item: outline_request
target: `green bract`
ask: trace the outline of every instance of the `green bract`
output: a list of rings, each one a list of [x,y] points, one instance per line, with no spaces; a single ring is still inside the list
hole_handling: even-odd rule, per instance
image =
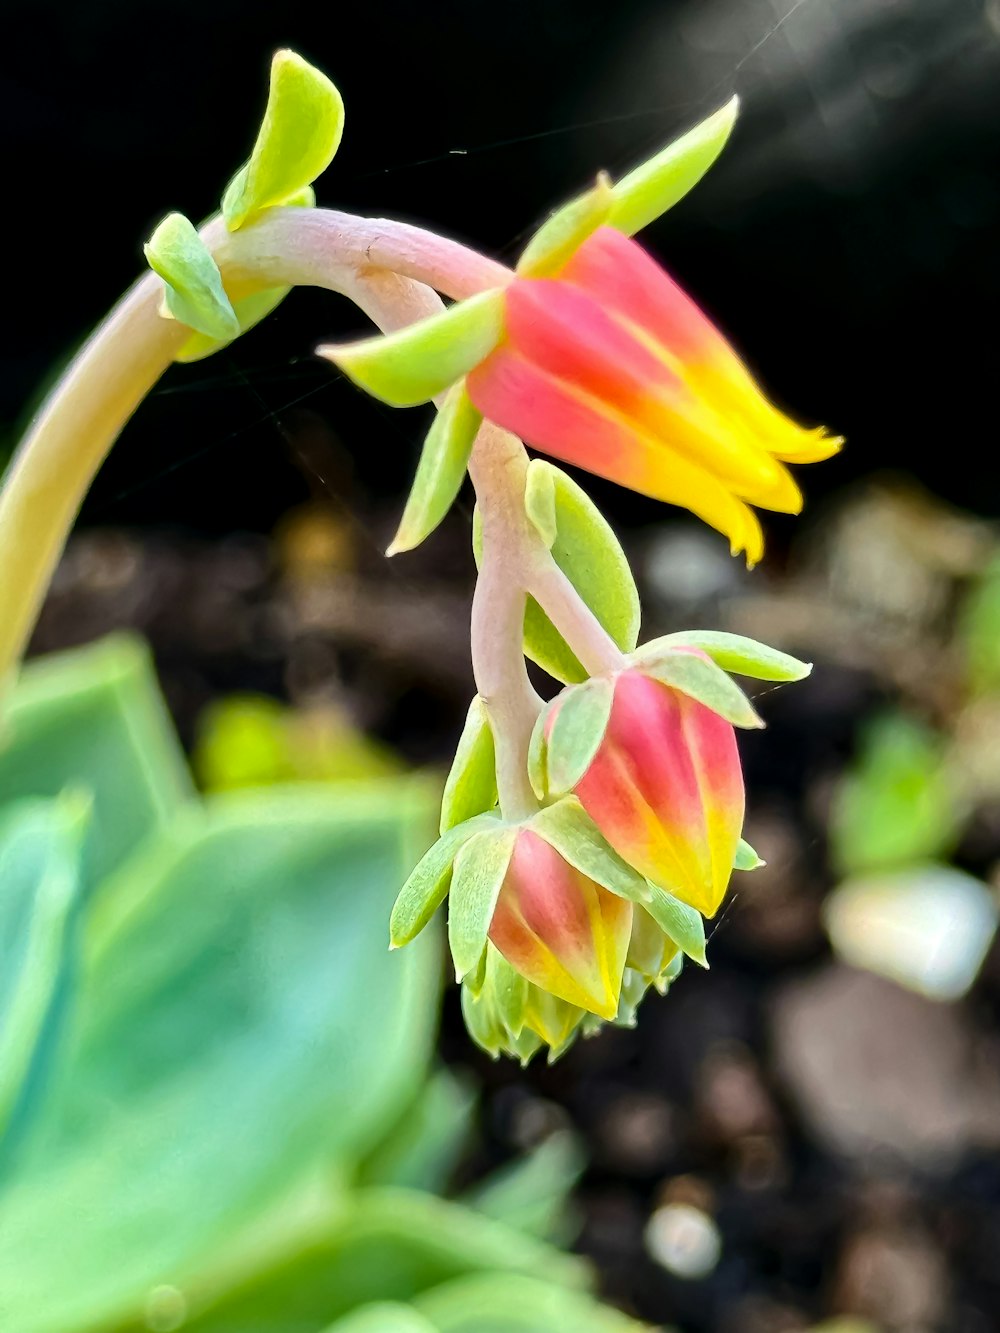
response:
[[[738,842],[733,869],[745,872],[754,870],[762,867],[767,864],[759,856],[751,845],[741,838]]]
[[[489,354],[502,337],[504,300],[502,290],[491,290],[452,305],[444,312],[408,326],[395,333],[345,345],[317,347],[317,354],[331,360],[360,387],[392,406],[414,406],[429,401],[455,383]]]
[[[501,887],[508,868],[518,834],[515,827],[500,826],[476,833],[462,845],[454,860],[454,870],[449,898],[448,925],[449,944],[458,982],[478,966],[486,946],[487,935]]]
[[[556,849],[566,862],[604,888],[632,902],[648,902],[651,886],[613,850],[575,797],[567,797],[544,808],[530,819],[529,828]]]
[[[655,654],[642,654],[635,664],[644,674],[695,699],[735,726],[747,728],[761,728],[764,724],[743,692],[715,662],[708,658],[679,648]]]
[[[663,652],[685,647],[699,649],[726,671],[763,680],[787,682],[802,680],[810,674],[812,665],[757,641],[743,636],[719,631],[690,630],[672,633],[645,644],[635,654],[636,660],[654,659]]]
[[[483,812],[492,810],[497,801],[494,736],[485,705],[478,695],[472,700],[445,787],[441,808],[440,831],[443,835],[451,828]]]
[[[665,933],[684,954],[703,967],[707,968],[704,920],[699,912],[658,886],[650,886],[649,898],[644,905],[645,909]]]
[[[472,405],[462,381],[451,388],[435,418],[424,443],[417,471],[398,530],[386,553],[390,556],[415,548],[438,526],[455,500],[465,476],[473,446],[482,418]]]
[[[734,96],[727,104],[647,161],[638,166],[612,187],[613,200],[608,220],[610,224],[627,235],[634,235],[676,204],[702,177],[720,154],[732,130],[738,111],[738,99]]]
[[[606,221],[614,205],[614,195],[609,177],[601,172],[593,189],[556,211],[530,240],[517,265],[517,272],[521,277],[532,278],[552,276],[562,268],[586,238]]]
[[[337,89],[328,78],[291,50],[281,50],[274,56],[271,67],[269,95],[258,137],[247,164],[239,170],[226,190],[221,208],[228,229],[235,231],[262,210],[277,205],[299,202],[298,196],[329,166],[340,144],[344,120],[343,102]]]
[[[172,213],[162,220],[143,249],[149,265],[165,282],[165,306],[171,316],[209,339],[227,342],[239,335],[240,324],[223,286],[221,275],[213,257],[193,224],[181,213]]]
[[[615,682],[609,677],[596,677],[566,691],[561,698],[547,739],[546,786],[551,795],[561,795],[571,791],[585,774],[594,758],[603,739],[612,708]]]
[[[499,826],[499,821],[490,815],[481,815],[450,828],[433,844],[410,874],[395,900],[390,919],[390,947],[397,948],[409,942],[419,934],[448,894],[455,857],[465,842],[477,832]]]

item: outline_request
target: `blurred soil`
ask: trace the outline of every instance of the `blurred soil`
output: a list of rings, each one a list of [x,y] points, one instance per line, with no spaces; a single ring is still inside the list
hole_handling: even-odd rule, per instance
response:
[[[693,1333],[797,1333],[832,1315],[857,1315],[887,1333],[990,1333],[1000,1327],[1000,952],[994,947],[968,997],[944,1006],[833,960],[820,907],[835,880],[827,861],[826,821],[833,788],[855,744],[859,723],[880,703],[901,698],[931,718],[949,707],[948,633],[957,589],[993,550],[994,533],[887,480],[847,496],[784,561],[779,554],[748,579],[713,537],[683,524],[633,532],[628,541],[647,610],[644,637],[694,624],[747,631],[818,662],[812,679],[793,687],[755,687],[769,730],[743,738],[751,806],[746,836],[769,864],[742,877],[712,930],[709,974],[690,967],[665,999],[647,998],[637,1027],[581,1043],[553,1068],[480,1059],[464,1035],[453,990],[446,1001],[441,1051],[450,1063],[473,1070],[484,1086],[479,1137],[464,1171],[499,1162],[569,1124],[584,1138],[591,1163],[578,1189],[579,1247],[596,1260],[606,1295],[637,1315]],[[76,538],[63,563],[36,637],[35,651],[50,651],[128,625],[148,636],[185,745],[195,744],[205,705],[236,691],[266,694],[307,710],[323,706],[395,747],[411,764],[446,766],[472,690],[466,635],[472,578],[467,513],[455,513],[428,548],[389,564],[378,554],[390,538],[394,512],[369,514],[365,532],[317,503],[290,514],[274,537],[238,536],[211,543],[175,534],[88,530]],[[963,839],[955,862],[988,880],[1000,858],[1000,816],[987,808]]]

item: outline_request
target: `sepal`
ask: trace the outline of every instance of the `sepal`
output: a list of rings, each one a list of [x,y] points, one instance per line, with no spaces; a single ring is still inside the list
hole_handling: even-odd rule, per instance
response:
[[[470,838],[482,831],[502,827],[499,820],[491,814],[483,814],[451,828],[427,851],[406,881],[396,899],[390,918],[390,948],[397,948],[407,944],[419,934],[448,894],[454,861],[459,851]]]
[[[356,385],[393,407],[414,406],[427,402],[456,383],[494,349],[503,335],[503,290],[491,290],[453,304],[442,313],[417,322],[391,334],[342,345],[327,345],[317,348],[317,354],[337,365]]]
[[[700,650],[725,671],[753,678],[778,682],[790,682],[802,680],[811,673],[812,665],[745,636],[718,631],[691,630],[672,633],[652,641],[637,651],[637,660],[655,656],[662,650],[670,651],[686,647]]]
[[[473,446],[482,418],[470,402],[464,383],[460,382],[451,388],[437,413],[424,442],[416,474],[398,530],[385,555],[390,556],[416,548],[440,523],[457,497],[466,473]]]
[[[760,728],[765,725],[745,694],[713,660],[699,651],[678,646],[657,647],[651,652],[651,644],[632,655],[631,664],[641,673],[697,701],[734,726],[753,729]]]
[[[483,829],[464,842],[455,857],[448,912],[448,938],[457,981],[478,966],[487,941],[487,937],[519,832],[517,828],[494,821],[496,827]]]
[[[174,212],[163,219],[143,248],[148,265],[165,283],[164,303],[166,315],[211,339],[229,341],[239,335],[239,321],[224,288],[220,271],[211,253],[195,227],[184,215]]]
[[[530,240],[517,265],[517,272],[520,277],[539,278],[554,276],[560,270],[586,238],[607,221],[616,201],[610,179],[603,171],[590,190],[566,204],[551,215]]]

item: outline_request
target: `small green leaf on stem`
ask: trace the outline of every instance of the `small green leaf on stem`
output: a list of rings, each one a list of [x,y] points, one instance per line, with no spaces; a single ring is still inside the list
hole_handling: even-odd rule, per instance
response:
[[[221,274],[213,257],[193,224],[181,213],[172,213],[163,219],[143,248],[149,266],[165,283],[165,303],[169,316],[212,339],[228,341],[237,336],[240,330],[239,321],[224,289]]]
[[[731,133],[738,111],[738,99],[734,96],[727,104],[647,161],[639,165],[612,187],[613,201],[608,222],[626,235],[633,235],[666,212],[692,188],[715,162]]]
[[[344,104],[333,82],[290,49],[277,51],[271,65],[269,95],[259,134],[248,162],[240,169],[227,188],[222,203],[223,216],[229,231],[235,231],[263,209],[277,205],[301,202],[302,193],[328,167],[340,145],[344,121]]]
[[[482,418],[472,405],[463,381],[452,386],[425,439],[416,474],[397,533],[385,554],[389,556],[414,549],[438,526],[456,498],[465,476],[473,446]]]
[[[316,353],[337,365],[349,378],[372,395],[393,406],[413,406],[426,402],[453,385],[490,353],[501,338],[503,330],[504,293],[494,289],[454,304],[442,313],[420,321],[388,336],[379,336],[351,344],[320,346]]]
[[[528,464],[525,486],[525,510],[530,520],[549,549],[554,545],[557,535],[556,495],[552,466],[540,459],[533,459]]]
[[[491,811],[498,801],[495,768],[495,746],[493,732],[483,700],[477,694],[471,702],[465,723],[445,786],[441,810],[440,831],[443,836],[448,830],[481,813]]]

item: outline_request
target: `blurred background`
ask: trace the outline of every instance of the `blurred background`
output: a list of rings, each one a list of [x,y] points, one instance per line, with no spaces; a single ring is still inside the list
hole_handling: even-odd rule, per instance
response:
[[[555,1068],[491,1065],[471,1048],[450,995],[442,1051],[487,1085],[470,1173],[573,1126],[591,1161],[578,1190],[579,1249],[596,1260],[606,1296],[634,1314],[694,1333],[795,1333],[832,1314],[863,1316],[888,1333],[986,1333],[1000,1325],[1000,951],[994,946],[1000,834],[1000,480],[995,451],[996,316],[1000,290],[1000,5],[994,0],[556,0],[343,6],[175,1],[166,22],[113,0],[84,7],[8,0],[0,95],[9,186],[5,354],[0,365],[0,450],[11,446],[47,382],[140,268],[141,242],[169,209],[204,217],[253,142],[272,50],[290,44],[335,78],[348,107],[344,146],[318,187],[321,204],[424,222],[510,261],[544,214],[604,169],[621,171],[738,92],[744,113],[721,163],[643,239],[715,317],[787,409],[848,436],[843,456],[802,476],[809,502],[804,520],[768,518],[768,558],[748,577],[714,534],[651,502],[587,481],[632,557],[646,610],[645,637],[694,624],[745,631],[818,662],[810,682],[759,699],[770,730],[743,746],[752,805],[746,834],[769,866],[740,882],[711,939],[711,974],[688,972],[666,1000],[647,1000],[638,1029],[581,1044]],[[302,290],[228,352],[169,374],[130,424],[93,491],[36,635],[35,651],[64,647],[129,624],[150,638],[167,697],[207,788],[447,764],[473,689],[467,651],[471,505],[461,504],[424,549],[390,563],[384,557],[428,421],[367,400],[310,355],[317,342],[363,329],[357,313],[327,294]]]

